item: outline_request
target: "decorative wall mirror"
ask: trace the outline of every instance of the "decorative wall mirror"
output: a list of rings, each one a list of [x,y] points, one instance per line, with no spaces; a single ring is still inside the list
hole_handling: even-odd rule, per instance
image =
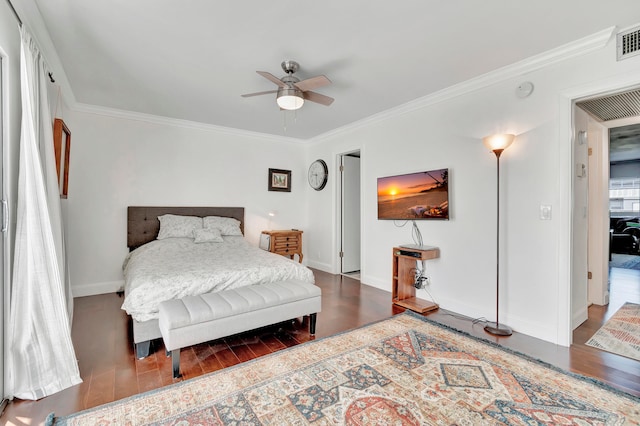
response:
[[[62,119],[55,118],[54,123],[53,132],[54,148],[56,163],[56,167],[61,198],[67,198],[68,192],[68,180],[69,158],[70,152],[71,134],[68,128]]]

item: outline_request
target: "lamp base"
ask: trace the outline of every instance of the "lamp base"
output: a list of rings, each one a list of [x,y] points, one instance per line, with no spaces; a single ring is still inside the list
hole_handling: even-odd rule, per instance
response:
[[[513,332],[511,328],[503,324],[499,324],[495,322],[488,322],[484,328],[485,331],[491,334],[499,336],[510,336]]]

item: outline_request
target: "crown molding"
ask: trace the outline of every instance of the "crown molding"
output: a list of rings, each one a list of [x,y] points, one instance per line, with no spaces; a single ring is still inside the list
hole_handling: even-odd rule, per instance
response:
[[[63,71],[57,75],[63,80],[63,93],[67,92],[67,97],[69,108],[76,111],[165,125],[170,125],[237,136],[255,138],[277,142],[296,143],[318,143],[335,136],[353,131],[366,126],[404,115],[423,108],[520,76],[569,59],[587,54],[604,48],[615,35],[617,27],[613,26],[606,29],[585,37],[515,63],[484,74],[401,105],[370,116],[360,120],[308,139],[292,138],[197,122],[91,105],[76,102]]]
[[[166,125],[222,134],[265,140],[282,143],[290,143],[299,145],[307,141],[302,139],[280,136],[257,132],[215,125],[192,121],[129,111],[80,103],[76,103],[71,109],[73,111],[90,114],[106,116],[120,119],[145,122],[153,124]]]
[[[310,139],[310,142],[320,142],[331,137],[348,132],[379,122],[396,117],[487,87],[540,69],[575,57],[584,55],[604,48],[615,35],[617,27],[613,26],[606,29],[585,37],[515,63],[484,74],[425,96],[388,110],[376,114],[317,136]]]

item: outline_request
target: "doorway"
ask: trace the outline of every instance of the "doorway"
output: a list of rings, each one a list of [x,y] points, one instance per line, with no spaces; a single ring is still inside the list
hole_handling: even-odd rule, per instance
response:
[[[360,280],[361,258],[361,154],[360,150],[339,154],[340,190],[340,207],[339,211],[340,225],[340,273]]]
[[[634,117],[624,122],[637,122],[633,124],[619,125],[615,123],[608,127],[610,160],[609,185],[609,201],[611,244],[609,260],[610,267],[633,270],[640,272],[640,117]]]
[[[588,293],[585,303],[607,307],[609,317],[620,307],[620,299],[627,296],[613,293],[622,287],[619,281],[622,276],[627,287],[630,274],[618,274],[618,262],[636,263],[635,278],[637,282],[634,287],[640,288],[640,223],[635,227],[634,222],[640,222],[640,89],[635,88],[617,93],[577,101],[575,105],[580,111],[574,109],[574,129],[579,133],[580,114],[587,116],[586,131],[589,149],[588,168],[588,212],[587,247]],[[572,292],[579,292],[574,285]]]

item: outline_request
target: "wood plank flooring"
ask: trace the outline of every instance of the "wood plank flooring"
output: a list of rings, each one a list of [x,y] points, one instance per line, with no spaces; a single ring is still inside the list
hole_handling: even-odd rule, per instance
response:
[[[153,354],[142,360],[136,360],[132,347],[128,317],[120,308],[123,299],[114,294],[75,298],[75,311],[72,333],[83,383],[38,401],[12,401],[0,419],[1,424],[17,426],[43,424],[47,414],[65,415],[174,383],[170,359],[166,357],[161,341],[156,341]],[[640,397],[640,362],[588,347],[584,344],[610,316],[626,301],[640,303],[640,272],[612,268],[611,301],[607,307],[593,306],[589,308],[589,320],[574,331],[574,343],[569,349],[516,333],[509,337],[498,338],[485,333],[481,325],[442,309],[428,314],[429,318],[522,352],[567,370],[597,378],[615,387]],[[180,363],[185,380],[311,340],[307,324],[299,320],[183,349]],[[364,285],[357,280],[314,270],[316,282],[323,289],[323,309],[318,318],[316,338],[328,336],[386,318],[404,309],[392,306],[389,293]]]

